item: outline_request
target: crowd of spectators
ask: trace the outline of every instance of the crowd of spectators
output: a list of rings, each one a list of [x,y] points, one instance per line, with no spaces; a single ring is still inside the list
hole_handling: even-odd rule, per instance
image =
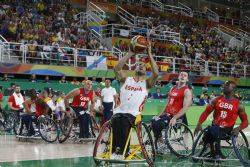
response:
[[[17,52],[24,50],[24,44],[26,44],[28,56],[27,55],[27,60],[32,63],[41,63],[41,59],[43,64],[50,64],[49,60],[53,59],[57,61],[57,64],[62,65],[64,61],[69,64],[73,62],[73,52],[72,48],[91,49],[97,49],[102,48],[105,46],[100,46],[95,39],[90,39],[90,33],[85,24],[79,24],[79,21],[76,16],[79,12],[78,9],[73,7],[68,0],[62,1],[34,1],[30,0],[26,1],[22,0],[4,0],[0,2],[0,34],[9,42],[20,43],[21,45],[16,44],[11,48]],[[52,51],[55,54],[51,54]]]
[[[18,1],[14,0],[4,0],[0,2],[0,23],[1,27],[0,32],[9,42],[16,42],[24,44],[29,43],[27,47],[28,51],[27,61],[31,63],[35,62],[47,64],[51,64],[51,58],[57,65],[64,65],[64,63],[71,65],[74,63],[74,52],[71,48],[92,49],[101,49],[106,50],[105,46],[100,45],[96,39],[90,39],[89,31],[85,25],[79,25],[75,15],[80,12],[67,1],[63,3],[56,3],[56,1],[49,2],[43,1],[33,1],[29,0],[29,2],[22,0]],[[179,14],[162,13],[153,9],[143,7],[123,5],[123,8],[136,16],[148,18],[152,27],[156,27],[160,25],[167,25],[171,31],[181,33],[181,41],[184,46],[182,47],[177,46],[167,47],[163,45],[159,45],[154,40],[152,44],[154,55],[181,58],[183,60],[177,60],[176,64],[182,64],[179,70],[193,70],[200,74],[200,71],[204,71],[204,64],[198,61],[209,61],[209,70],[212,74],[217,72],[217,62],[224,62],[219,65],[221,73],[230,73],[235,76],[242,73],[243,65],[250,65],[250,52],[242,48],[231,46],[223,40],[221,36],[216,33],[212,28],[212,23],[206,20],[202,21],[196,19],[183,16]],[[129,44],[123,41],[118,41],[116,47],[125,52],[129,50]],[[78,58],[79,65],[86,65],[86,58],[80,55]],[[196,60],[191,67],[188,59]],[[80,51],[78,55],[87,54],[83,51]],[[21,44],[18,49],[21,51],[23,46]],[[95,52],[92,52],[88,55],[95,55]],[[164,59],[162,61],[170,61]],[[145,25],[142,23],[142,27]],[[227,63],[235,64],[232,65]]]
[[[184,16],[177,14],[165,14],[165,15],[160,12],[153,9],[145,8],[138,8],[138,6],[134,6],[124,5],[123,7],[128,11],[134,15],[144,17],[150,19],[154,27],[161,25],[167,25],[171,31],[178,32],[181,34],[181,41],[184,45],[184,49],[179,47],[173,47],[169,48],[161,45],[153,47],[153,52],[157,55],[164,56],[166,55],[172,57],[193,59],[194,60],[204,60],[209,62],[209,71],[216,73],[217,62],[224,62],[219,65],[221,73],[230,73],[233,75],[237,76],[238,73],[243,73],[238,69],[243,69],[243,65],[250,65],[250,52],[245,47],[241,47],[235,46],[223,40],[223,38],[219,35],[216,32],[213,28],[215,25],[207,20],[203,21],[197,19]],[[193,67],[195,71],[202,71],[203,64],[196,63]],[[186,64],[183,62],[179,64]],[[233,66],[229,63],[235,64]]]

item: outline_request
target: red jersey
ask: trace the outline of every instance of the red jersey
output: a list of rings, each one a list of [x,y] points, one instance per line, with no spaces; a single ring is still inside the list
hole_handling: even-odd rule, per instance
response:
[[[238,116],[238,106],[240,102],[238,99],[227,100],[223,95],[222,95],[218,97],[215,103],[215,110],[213,114],[213,125],[218,125],[222,127],[230,127],[234,125]]]
[[[174,116],[183,108],[184,94],[185,90],[190,88],[186,87],[188,86],[184,86],[178,89],[177,86],[175,86],[170,90],[168,103],[165,109],[165,112],[173,116]]]
[[[20,107],[20,105],[17,105],[16,102],[14,95],[11,95],[8,100],[8,102],[11,102],[12,103],[12,107],[20,109],[23,109],[23,106]],[[24,101],[25,101],[25,97],[22,96],[23,100]]]
[[[47,104],[40,98],[37,98],[37,99],[33,101],[33,103],[29,106],[32,113],[36,113],[34,114],[38,117],[41,116],[44,112],[44,108],[43,104],[44,106],[44,102],[46,106]]]
[[[74,97],[72,102],[71,106],[76,107],[78,107],[87,109],[88,107],[89,100],[90,101],[94,102],[93,97],[94,92],[95,91],[91,90],[87,93],[85,93],[84,88],[79,88],[80,92],[80,94]]]

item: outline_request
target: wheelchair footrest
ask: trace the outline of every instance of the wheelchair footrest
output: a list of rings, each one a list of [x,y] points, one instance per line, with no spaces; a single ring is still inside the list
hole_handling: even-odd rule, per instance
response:
[[[42,138],[39,136],[34,136],[36,135],[32,136],[18,135],[16,135],[17,138],[22,139],[37,139],[37,140]]]
[[[108,162],[113,163],[140,163],[145,162],[146,164],[146,159],[136,160],[126,160],[114,159],[110,159],[98,158],[94,157],[95,160],[100,161]]]

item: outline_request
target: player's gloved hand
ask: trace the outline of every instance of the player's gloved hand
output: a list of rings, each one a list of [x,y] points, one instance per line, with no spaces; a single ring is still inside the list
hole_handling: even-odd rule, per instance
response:
[[[198,123],[194,131],[194,136],[196,136],[199,132],[200,131],[202,130],[202,126],[199,124]]]
[[[237,127],[232,130],[232,134],[233,134],[237,137],[241,129],[240,127]]]

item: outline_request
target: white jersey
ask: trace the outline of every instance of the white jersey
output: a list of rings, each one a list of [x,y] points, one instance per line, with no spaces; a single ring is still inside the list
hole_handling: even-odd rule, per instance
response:
[[[127,113],[131,114],[136,117],[137,115],[141,114],[141,112],[142,110],[147,97],[148,93],[146,86],[146,80],[136,82],[133,77],[127,77],[127,78],[120,90],[120,99],[121,103],[120,106],[114,109],[114,114],[119,113]]]

